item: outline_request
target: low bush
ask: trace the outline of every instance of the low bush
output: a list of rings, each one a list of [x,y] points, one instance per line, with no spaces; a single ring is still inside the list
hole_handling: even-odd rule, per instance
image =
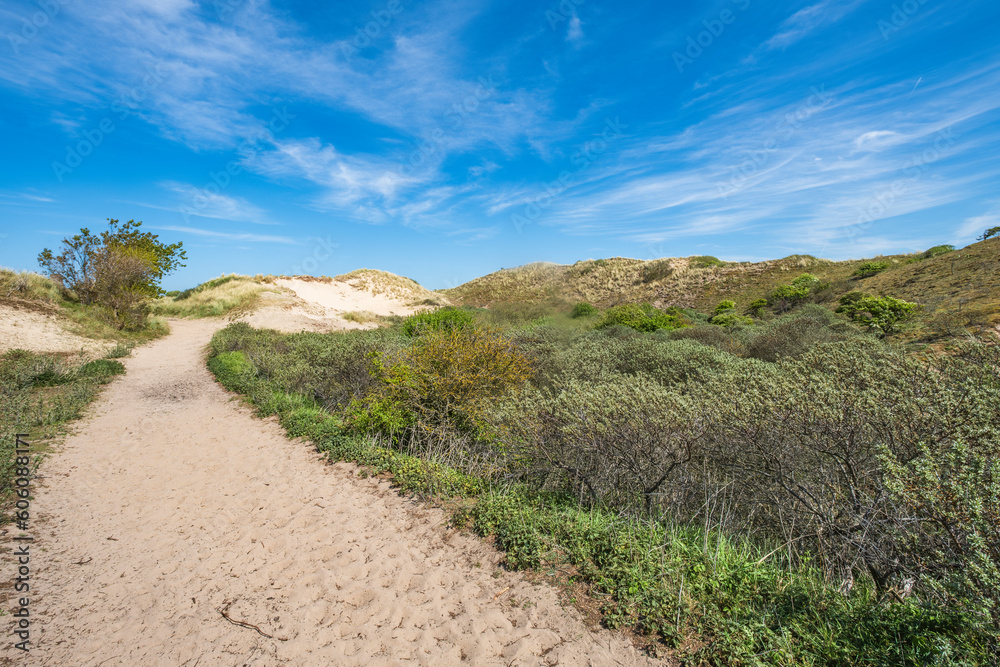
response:
[[[693,256],[688,258],[690,266],[696,268],[705,268],[726,266],[724,262],[713,256]]]
[[[608,309],[596,326],[601,329],[616,326],[622,326],[643,332],[649,332],[661,329],[671,330],[685,326],[682,316],[676,309],[661,310],[647,303],[645,304],[624,304]]]
[[[580,302],[575,305],[571,313],[572,318],[590,317],[599,314],[599,310],[591,304],[586,302]]]
[[[925,259],[936,257],[954,251],[954,246],[949,244],[944,244],[942,245],[935,246],[925,251],[921,256]]]
[[[445,330],[447,331],[474,327],[476,318],[468,311],[451,307],[445,307],[438,310],[415,314],[405,319],[402,328],[404,334],[411,337],[434,331]]]
[[[719,315],[736,308],[736,303],[731,300],[722,300],[716,307],[714,311],[714,315]]]
[[[744,316],[729,312],[729,313],[724,312],[716,315],[709,320],[711,324],[724,327],[730,327],[738,325],[753,325],[753,319],[748,316]]]
[[[879,261],[868,261],[861,264],[851,275],[860,278],[865,278],[873,276],[889,268],[890,264],[891,263]]]

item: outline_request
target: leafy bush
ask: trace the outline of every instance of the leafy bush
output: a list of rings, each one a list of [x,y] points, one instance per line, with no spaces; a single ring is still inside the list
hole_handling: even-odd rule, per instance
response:
[[[710,323],[718,326],[727,327],[738,325],[749,325],[753,324],[753,319],[748,316],[743,316],[733,313],[720,313],[711,318]]]
[[[729,310],[732,310],[736,308],[736,303],[731,300],[722,300],[716,307],[714,311],[714,315],[719,315]]]
[[[371,355],[372,375],[380,382],[368,399],[384,406],[394,414],[412,414],[420,430],[429,433],[445,428],[454,428],[461,432],[475,432],[480,425],[482,414],[488,403],[521,386],[533,374],[530,362],[511,341],[494,331],[474,328],[449,328],[425,333],[397,355],[389,356],[376,352]]]
[[[954,251],[954,246],[949,244],[944,244],[942,245],[935,246],[925,251],[922,256],[926,259],[935,257]]]
[[[888,296],[883,297],[863,296],[858,298],[852,293],[841,298],[841,305],[837,308],[837,312],[846,313],[852,320],[866,325],[879,333],[883,337],[898,330],[898,324],[909,318],[918,305]]]
[[[820,282],[818,278],[807,272],[795,278],[790,284],[781,285],[774,290],[767,300],[776,306],[779,312],[785,312],[805,300],[811,294],[830,286]]]
[[[764,308],[765,308],[770,304],[766,298],[760,298],[753,301],[748,307],[747,312],[754,315],[760,318],[760,316]]]
[[[983,241],[998,235],[1000,235],[1000,226],[996,226],[988,229],[984,231],[984,232],[977,240]]]
[[[623,326],[644,332],[654,331],[660,329],[672,330],[685,326],[682,317],[675,309],[661,310],[649,304],[624,304],[608,309],[596,326],[602,328],[617,326]]]
[[[571,313],[571,317],[575,318],[588,317],[598,314],[599,310],[594,306],[587,302],[580,302],[575,305]]]
[[[693,256],[689,258],[688,257],[690,266],[697,268],[701,268],[720,267],[725,265],[726,263],[713,256]]]
[[[404,320],[402,330],[404,334],[411,337],[418,336],[431,331],[464,329],[473,327],[475,323],[475,318],[470,312],[452,307],[446,307],[433,311],[415,314]]]
[[[865,278],[873,276],[887,269],[891,265],[887,262],[875,261],[868,261],[861,264],[851,275],[861,278]]]

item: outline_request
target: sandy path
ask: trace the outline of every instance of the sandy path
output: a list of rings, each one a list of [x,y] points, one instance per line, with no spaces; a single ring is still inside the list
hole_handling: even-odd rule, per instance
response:
[[[41,469],[45,478],[34,502],[32,650],[26,657],[5,640],[1,655],[26,665],[441,665],[648,664],[626,641],[607,632],[589,632],[574,611],[561,608],[554,592],[506,572],[495,578],[496,552],[475,539],[445,529],[443,512],[423,508],[391,491],[385,482],[356,477],[351,466],[325,464],[308,444],[287,441],[275,422],[257,420],[213,381],[203,364],[202,350],[217,323],[174,321],[172,335],[136,351],[127,362],[129,373],[110,386],[81,427]],[[230,602],[229,616],[258,626],[275,640],[226,621],[217,610]],[[12,566],[7,556],[3,565],[8,576]]]

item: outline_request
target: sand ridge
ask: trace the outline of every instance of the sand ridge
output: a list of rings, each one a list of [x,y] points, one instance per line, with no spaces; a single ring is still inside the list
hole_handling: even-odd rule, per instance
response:
[[[328,465],[308,443],[287,440],[275,421],[258,419],[216,383],[204,366],[204,347],[220,321],[170,321],[173,334],[135,351],[125,362],[129,372],[109,386],[74,435],[43,464],[33,507],[37,559],[33,560],[32,651],[26,656],[6,642],[0,655],[24,665],[556,665],[654,665],[619,635],[588,630],[575,611],[561,607],[555,591],[497,569],[498,554],[483,542],[447,528],[445,514],[397,495],[382,479],[361,479],[352,465]]]

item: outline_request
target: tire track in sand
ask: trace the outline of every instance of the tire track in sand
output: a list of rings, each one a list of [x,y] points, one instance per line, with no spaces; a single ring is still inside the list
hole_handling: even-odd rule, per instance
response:
[[[173,334],[135,351],[124,376],[107,388],[73,436],[42,466],[33,511],[32,651],[26,655],[4,643],[3,655],[25,665],[459,665],[652,665],[621,636],[588,630],[574,610],[563,610],[554,591],[507,572],[494,579],[498,554],[478,540],[444,528],[445,515],[398,496],[383,480],[358,478],[349,464],[328,465],[309,444],[287,440],[275,421],[260,421],[216,384],[204,365],[203,348],[220,322],[172,321]],[[230,618],[257,626],[274,639],[226,621],[218,611],[227,605]],[[509,598],[536,603],[528,608],[509,605]]]

